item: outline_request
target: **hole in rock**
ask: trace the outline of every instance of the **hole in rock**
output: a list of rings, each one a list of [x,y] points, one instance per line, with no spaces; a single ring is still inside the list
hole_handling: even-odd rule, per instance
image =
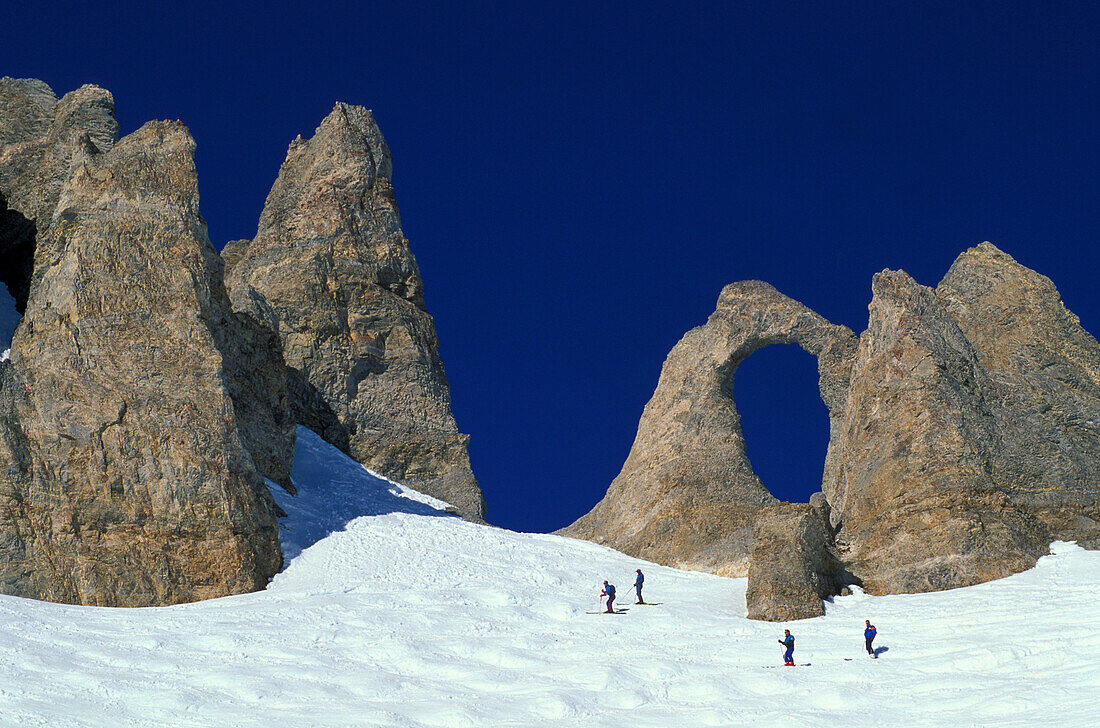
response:
[[[748,457],[754,471],[768,490],[781,501],[807,502],[810,496],[821,489],[824,463],[829,439],[828,411],[819,394],[817,360],[798,345],[770,345],[753,353],[740,364],[734,375],[733,397],[740,416]]]
[[[4,195],[0,192],[0,356],[8,349],[13,332],[25,309],[29,292],[35,245],[35,223],[16,211],[9,209]]]

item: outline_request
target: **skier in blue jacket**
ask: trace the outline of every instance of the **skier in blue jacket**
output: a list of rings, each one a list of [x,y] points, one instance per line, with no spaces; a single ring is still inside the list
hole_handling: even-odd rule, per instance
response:
[[[636,571],[637,575],[634,585],[637,595],[637,599],[636,604],[644,604],[642,593],[643,584],[644,580],[644,576],[641,570],[637,569]]]
[[[793,659],[794,643],[794,639],[789,630],[785,629],[784,632],[784,639],[777,641],[786,648],[784,654],[784,666],[795,666]]]
[[[868,653],[872,658],[878,658],[872,646],[873,641],[877,634],[877,629],[867,620],[865,620],[865,629],[864,633],[865,641],[865,646]]]
[[[610,585],[606,579],[603,583],[603,590],[600,596],[607,598],[606,607],[606,613],[614,613],[613,604],[615,597],[615,589],[614,585]]]

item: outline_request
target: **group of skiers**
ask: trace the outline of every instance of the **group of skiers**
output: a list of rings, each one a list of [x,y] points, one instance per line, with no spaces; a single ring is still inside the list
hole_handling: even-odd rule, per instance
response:
[[[777,641],[784,647],[784,666],[795,666],[793,658],[795,639],[788,629],[784,629],[784,638]],[[864,638],[866,651],[871,658],[878,658],[872,644],[877,634],[877,629],[869,620],[865,620]],[[604,579],[600,599],[606,598],[606,613],[615,613],[614,604],[616,593],[616,587]],[[644,582],[644,575],[640,569],[636,569],[636,577],[634,585],[637,599],[636,604],[645,604],[642,595],[642,590]]]
[[[784,653],[783,657],[785,666],[795,666],[793,658],[795,639],[788,629],[784,629],[784,638],[777,641],[784,647]],[[873,646],[873,642],[877,634],[877,630],[875,626],[871,624],[869,620],[865,620],[865,628],[864,632],[865,646],[868,655],[873,658],[878,658]]]
[[[600,594],[601,599],[606,598],[606,613],[615,613],[613,605],[616,594],[616,588],[605,579],[603,582],[603,589]],[[642,591],[644,580],[644,575],[640,569],[636,569],[636,577],[634,585],[636,592],[637,600],[634,604],[645,604],[642,595]]]

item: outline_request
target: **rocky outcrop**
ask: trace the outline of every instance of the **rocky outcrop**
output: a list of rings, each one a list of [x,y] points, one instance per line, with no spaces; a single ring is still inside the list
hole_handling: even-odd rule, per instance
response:
[[[87,85],[64,96],[60,101],[46,84],[32,79],[14,79],[0,77],[0,264],[0,275],[22,311],[29,296],[32,272],[36,266],[52,259],[55,253],[39,241],[46,241],[62,185],[68,179],[73,155],[108,151],[117,140],[118,125],[114,118],[114,101],[110,93],[96,86]]]
[[[85,159],[111,151],[118,137],[118,124],[114,117],[114,100],[109,91],[88,84],[58,99],[51,89],[39,80],[2,78],[0,82],[0,264],[0,281],[7,284],[21,312],[39,275],[57,262],[63,251],[56,248],[61,239],[50,232],[59,211],[61,190]],[[293,451],[294,423],[287,410],[281,355],[272,334],[251,317],[232,313],[222,306],[212,328],[218,336],[220,351],[227,357],[226,373],[244,439],[262,474],[290,489],[289,469]],[[223,299],[224,283],[219,263],[210,269],[212,289]]]
[[[783,620],[820,613],[820,600],[847,583],[860,583],[872,594],[939,590],[979,583],[1030,568],[1053,540],[1066,539],[1100,549],[1100,346],[1063,305],[1054,284],[988,243],[962,253],[936,290],[918,284],[902,271],[884,271],[874,277],[868,327],[858,340],[762,283],[727,286],[709,323],[688,333],[670,354],[623,471],[594,510],[564,531],[666,564],[750,576],[750,613],[757,618]],[[824,508],[776,503],[751,472],[730,391],[737,364],[761,345],[794,341],[819,357],[820,389],[830,414],[830,439],[822,487],[831,514],[828,527],[818,528]]]
[[[30,93],[29,109],[15,122],[3,113],[0,190],[10,208],[35,225],[34,260],[23,319],[12,342],[11,361],[0,367],[0,592],[42,599],[98,605],[138,606],[188,601],[260,589],[281,565],[273,502],[248,448],[248,396],[256,396],[255,410],[278,400],[283,377],[244,378],[246,368],[265,370],[262,336],[232,312],[221,279],[221,261],[211,246],[199,211],[192,138],[179,122],[152,122],[117,143],[109,93],[86,86],[50,106],[51,93],[42,83],[0,82],[0,103]]]
[[[765,507],[757,516],[753,526],[753,543],[746,596],[747,618],[771,621],[790,621],[824,615],[823,600],[837,594],[848,581],[834,543],[828,505],[822,493],[817,493],[806,503],[783,503]]]
[[[857,342],[851,331],[828,321],[765,283],[752,281],[729,285],[722,291],[716,310],[705,325],[689,331],[666,358],[655,393],[644,410],[630,455],[602,501],[590,512],[561,532],[565,535],[597,541],[627,553],[664,564],[742,577],[748,572],[754,521],[761,510],[778,502],[760,482],[747,457],[738,413],[732,397],[734,377],[739,363],[759,349],[772,344],[797,344],[818,358],[820,390],[834,427],[843,420],[851,358]],[[825,469],[834,468],[831,451]]]
[[[987,243],[960,256],[936,291],[919,285],[902,272],[887,271],[875,277],[868,330],[863,334],[853,369],[846,421],[835,444],[844,466],[823,487],[839,520],[851,567],[870,593],[918,592],[959,587],[1002,577],[1031,567],[1054,539],[1074,539],[1089,547],[1100,547],[1100,346],[1065,309],[1052,283]]]
[[[1014,501],[1037,507],[1065,506],[1076,511],[1096,506],[1100,493],[1100,345],[1080,324],[1079,318],[1065,308],[1053,281],[1021,265],[987,242],[960,255],[935,291],[972,346],[980,364],[998,393],[991,405],[1000,435],[995,477],[1011,488]],[[1095,544],[1097,534],[1091,527],[1083,531],[1062,531],[1061,536]]]
[[[468,461],[467,436],[460,433],[450,409],[450,397],[432,317],[426,311],[419,271],[401,227],[392,188],[390,153],[369,110],[339,103],[308,140],[293,141],[263,210],[256,237],[249,243],[237,242],[227,246],[228,283],[235,310],[251,315],[278,333],[286,360],[291,406],[296,419],[373,470],[451,503],[467,518],[482,519],[485,503]]]

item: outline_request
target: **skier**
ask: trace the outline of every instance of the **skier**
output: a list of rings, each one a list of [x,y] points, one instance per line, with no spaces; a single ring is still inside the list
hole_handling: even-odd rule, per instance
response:
[[[784,629],[784,639],[777,641],[785,647],[784,658],[784,666],[796,666],[793,660],[794,642],[794,638],[788,629]]]
[[[642,595],[642,591],[644,579],[644,575],[640,569],[636,570],[637,575],[634,585],[637,595],[637,599],[636,604],[645,604]]]
[[[871,658],[878,658],[872,646],[873,641],[877,634],[877,630],[874,625],[871,624],[869,620],[865,620],[865,629],[864,633],[866,650]]]
[[[606,608],[607,606],[606,613],[614,613],[613,604],[615,597],[615,589],[614,585],[610,585],[606,579],[603,583],[603,590],[600,596],[603,597],[607,597]]]

